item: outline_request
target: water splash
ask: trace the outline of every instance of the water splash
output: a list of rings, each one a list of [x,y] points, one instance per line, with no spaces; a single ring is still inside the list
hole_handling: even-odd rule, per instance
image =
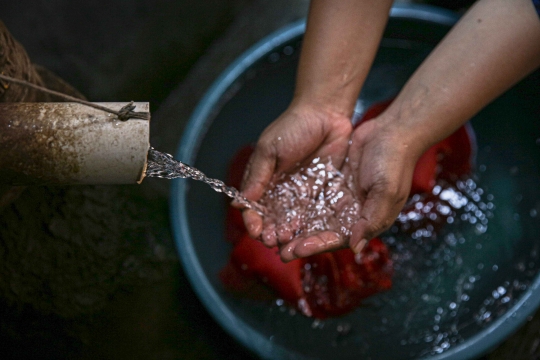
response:
[[[297,236],[308,237],[319,232],[330,231],[344,238],[349,238],[351,234],[351,228],[360,219],[360,203],[355,199],[352,189],[352,176],[347,177],[334,166],[329,158],[322,159],[317,157],[308,165],[291,174],[282,174],[278,180],[272,183],[261,199],[261,203],[267,210],[263,232],[269,234],[277,232],[282,237],[288,236],[288,242]]]

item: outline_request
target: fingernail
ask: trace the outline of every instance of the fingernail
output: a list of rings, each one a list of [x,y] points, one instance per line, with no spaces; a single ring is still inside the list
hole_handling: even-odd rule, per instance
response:
[[[352,247],[352,249],[354,253],[359,254],[365,246],[366,245],[368,241],[365,239],[361,239],[357,244]]]
[[[280,248],[280,254],[281,260],[285,263],[287,263],[297,258],[296,254],[295,253],[295,248],[294,244],[289,244]]]

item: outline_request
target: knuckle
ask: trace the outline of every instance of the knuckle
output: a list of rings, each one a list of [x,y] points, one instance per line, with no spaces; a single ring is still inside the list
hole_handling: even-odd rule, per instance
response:
[[[267,158],[274,157],[277,152],[276,141],[263,136],[258,140],[256,148],[256,152],[261,156],[265,158]]]

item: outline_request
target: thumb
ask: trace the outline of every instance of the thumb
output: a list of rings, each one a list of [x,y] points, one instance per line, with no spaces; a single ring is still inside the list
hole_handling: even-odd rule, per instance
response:
[[[395,220],[404,203],[405,199],[401,197],[397,197],[386,191],[369,193],[361,208],[360,217],[359,221],[352,227],[352,232],[349,244],[350,248],[356,253],[360,252],[368,242],[371,239],[377,236],[390,227]]]
[[[276,162],[276,153],[266,147],[258,145],[251,156],[243,176],[242,186],[241,186],[243,195],[248,199],[256,201],[261,198],[274,173]]]

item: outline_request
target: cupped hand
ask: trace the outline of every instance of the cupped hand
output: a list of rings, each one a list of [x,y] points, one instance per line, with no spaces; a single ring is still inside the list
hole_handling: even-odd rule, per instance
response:
[[[262,196],[271,180],[283,173],[291,171],[308,162],[315,157],[330,157],[337,167],[341,166],[347,154],[352,127],[349,117],[331,111],[315,104],[298,104],[293,101],[290,107],[264,130],[259,139],[245,171],[242,192],[245,197],[257,202]],[[255,211],[247,209],[243,213],[244,222],[251,237],[256,238],[260,237],[265,245],[271,247],[278,245],[278,237],[262,234],[263,226],[263,218]]]
[[[358,201],[360,208],[356,218],[356,222],[351,227],[350,236],[343,236],[335,232],[323,232],[307,237],[297,237],[292,241],[280,247],[280,253],[283,260],[288,261],[301,257],[307,257],[318,253],[335,250],[350,246],[356,253],[360,252],[367,242],[389,228],[395,220],[408,197],[415,165],[423,150],[421,144],[413,143],[413,137],[396,128],[392,127],[392,122],[382,118],[377,118],[361,124],[352,134],[352,142],[348,152],[348,160],[341,169],[345,176],[352,176],[352,193],[354,198],[346,201]]]

